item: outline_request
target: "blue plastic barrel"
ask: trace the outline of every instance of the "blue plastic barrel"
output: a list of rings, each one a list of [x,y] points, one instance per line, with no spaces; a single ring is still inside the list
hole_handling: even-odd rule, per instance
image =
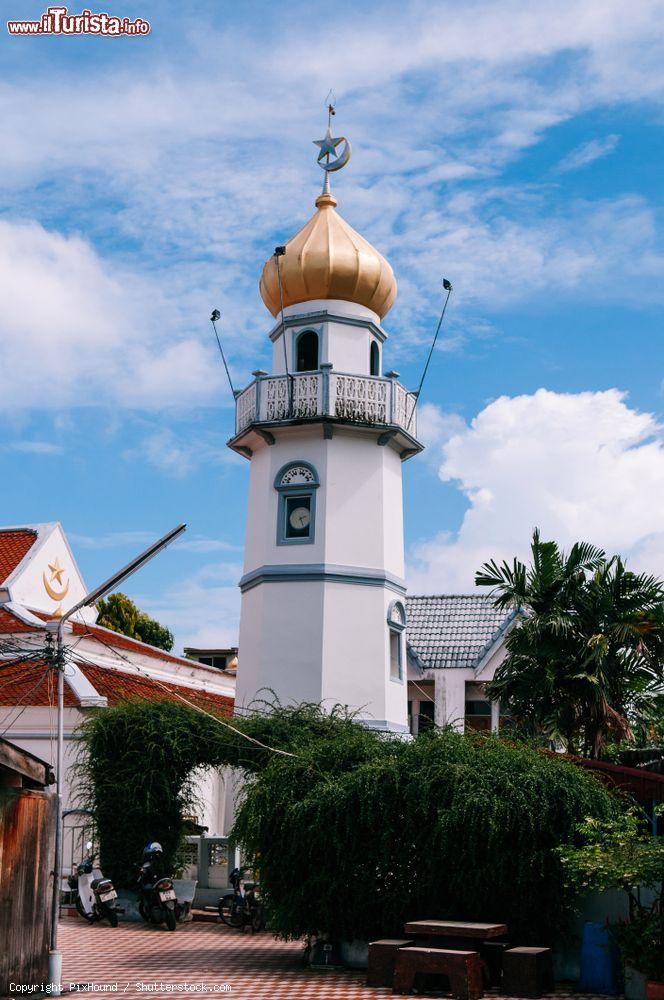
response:
[[[579,991],[608,995],[615,995],[621,992],[620,983],[620,955],[619,950],[605,923],[585,922],[583,929],[581,950],[580,977],[578,987]]]

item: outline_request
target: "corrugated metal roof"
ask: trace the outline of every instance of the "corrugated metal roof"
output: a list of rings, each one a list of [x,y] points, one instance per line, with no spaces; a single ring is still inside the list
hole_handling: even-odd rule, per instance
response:
[[[490,596],[486,594],[469,595],[410,596],[406,598],[407,609],[407,638],[409,646],[425,668],[474,668],[484,653],[496,640],[513,616],[512,612],[496,609]]]

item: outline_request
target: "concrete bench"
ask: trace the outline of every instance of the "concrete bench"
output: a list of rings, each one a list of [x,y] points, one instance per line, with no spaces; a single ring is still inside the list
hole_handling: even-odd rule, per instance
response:
[[[538,947],[515,947],[504,952],[503,959],[503,978],[502,989],[505,994],[517,997],[540,997],[544,993],[553,992],[554,986],[552,950],[548,948]]]
[[[418,975],[444,975],[449,979],[450,990],[458,1000],[479,1000],[483,995],[481,963],[478,952],[416,947],[406,947],[396,951],[393,987],[393,994],[413,992]]]
[[[393,984],[396,955],[400,949],[414,944],[414,940],[402,939],[383,939],[369,943],[368,957],[367,986],[378,987],[387,987],[391,988]]]

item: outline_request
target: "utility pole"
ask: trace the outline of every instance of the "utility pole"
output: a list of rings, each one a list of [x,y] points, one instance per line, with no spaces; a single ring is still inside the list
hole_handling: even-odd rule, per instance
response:
[[[51,916],[51,929],[49,959],[49,979],[51,995],[59,996],[61,992],[62,955],[58,948],[58,921],[62,874],[63,822],[64,746],[64,679],[65,655],[64,632],[65,623],[81,609],[92,605],[112,591],[131,575],[143,566],[186,530],[186,523],[177,526],[88,594],[58,619],[46,623],[47,632],[56,637],[56,646],[52,654],[58,674],[57,683],[57,722],[56,785],[57,791],[54,875]]]

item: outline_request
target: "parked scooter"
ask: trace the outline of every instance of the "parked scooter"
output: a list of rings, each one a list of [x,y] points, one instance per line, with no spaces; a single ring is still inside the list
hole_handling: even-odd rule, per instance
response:
[[[246,869],[242,868],[234,868],[229,876],[229,881],[235,891],[220,898],[218,904],[218,911],[222,922],[229,926],[244,930],[244,926],[249,926],[253,932],[259,932],[265,928],[265,919],[264,908],[260,898],[260,888],[258,882],[244,880]]]
[[[118,914],[115,902],[117,895],[111,880],[103,877],[101,870],[94,867],[94,855],[92,851],[92,842],[88,841],[86,845],[87,854],[83,861],[76,867],[76,874],[68,876],[68,884],[71,891],[76,893],[75,905],[80,915],[90,923],[107,919],[111,927],[118,927]]]
[[[144,920],[151,923],[165,923],[168,931],[174,931],[177,925],[176,896],[171,878],[163,874],[163,851],[159,842],[150,842],[143,851],[143,863],[139,867],[138,883],[139,889],[138,909]]]

